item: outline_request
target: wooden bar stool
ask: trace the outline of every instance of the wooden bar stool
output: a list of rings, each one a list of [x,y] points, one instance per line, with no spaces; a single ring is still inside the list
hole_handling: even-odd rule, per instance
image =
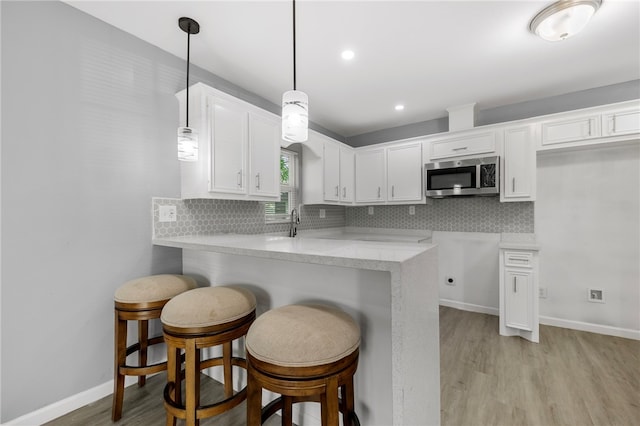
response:
[[[233,384],[233,365],[246,370],[246,359],[232,356],[232,341],[245,336],[255,317],[256,299],[252,292],[243,288],[234,286],[215,286],[195,289],[178,295],[166,304],[161,315],[164,337],[167,347],[167,384],[164,390],[164,406],[167,413],[167,425],[176,425],[176,417],[185,420],[188,426],[199,425],[200,419],[214,416],[232,409],[246,399],[246,387],[234,395]],[[224,387],[225,399],[209,405],[200,405],[200,375],[202,370],[214,366],[222,366],[224,373]],[[222,345],[222,356],[201,360],[201,349]],[[182,372],[181,351],[184,350],[185,368]],[[182,401],[182,389],[184,385],[185,402]]]
[[[148,339],[148,321],[160,318],[163,306],[173,297],[183,292],[196,287],[196,281],[189,276],[164,274],[144,277],[132,280],[124,284],[116,290],[114,299],[115,309],[114,354],[114,387],[112,407],[112,421],[118,421],[122,415],[125,376],[138,376],[138,386],[144,386],[147,375],[166,370],[166,361],[151,365],[147,365],[147,353],[148,347],[163,342],[163,337],[159,336]],[[127,321],[137,321],[138,327],[138,342],[127,347]],[[126,360],[127,356],[136,352],[138,353],[138,366],[128,365]]]
[[[354,410],[354,377],[357,367],[359,354],[360,332],[358,325],[349,315],[338,309],[321,305],[288,305],[264,313],[251,326],[246,338],[248,373],[247,396],[247,426],[258,426],[279,410],[282,410],[282,425],[292,426],[292,404],[306,401],[321,402],[322,426],[338,426],[341,411],[344,426],[360,425]],[[279,398],[262,408],[262,389],[281,394]]]

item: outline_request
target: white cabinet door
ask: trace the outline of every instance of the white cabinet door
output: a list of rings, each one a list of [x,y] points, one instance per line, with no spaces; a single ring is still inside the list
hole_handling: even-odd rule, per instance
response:
[[[324,145],[323,163],[324,195],[324,201],[334,201],[336,202],[340,200],[340,146],[334,143],[325,140]]]
[[[422,143],[413,143],[411,144],[387,147],[387,199],[389,202],[398,201],[420,201],[422,197]]]
[[[379,149],[365,150],[356,152],[355,157],[356,178],[355,181],[356,202],[376,203],[385,201],[386,189],[385,162],[385,149]]]
[[[600,116],[595,114],[590,116],[583,116],[570,119],[566,119],[542,122],[542,138],[541,143],[543,147],[550,145],[560,144],[597,138],[601,136],[600,127]]]
[[[634,108],[626,110],[611,112],[613,113],[603,114],[602,118],[603,126],[603,136],[617,136],[637,134],[640,133],[640,110]]]
[[[246,109],[240,105],[218,97],[209,97],[211,148],[211,171],[210,192],[246,193],[246,173],[245,166],[247,139],[247,127],[248,115]]]
[[[280,160],[280,121],[273,117],[257,113],[249,112],[249,166],[250,170],[249,177],[250,181],[249,186],[249,194],[258,196],[279,197],[280,193],[279,158]]]
[[[532,290],[533,286],[532,279],[532,273],[528,271],[509,269],[504,270],[505,276],[504,290],[505,292],[505,320],[506,326],[528,331],[532,331],[533,327],[533,309]]]
[[[453,157],[484,154],[495,154],[496,150],[496,132],[493,130],[475,130],[435,140],[430,143],[430,157],[431,161]]]
[[[353,149],[341,147],[340,150],[340,201],[350,203],[354,201],[355,157]]]
[[[503,183],[501,194],[501,201],[505,202],[512,201],[535,201],[536,157],[534,144],[533,133],[531,126],[519,126],[521,127],[508,128],[504,130]]]

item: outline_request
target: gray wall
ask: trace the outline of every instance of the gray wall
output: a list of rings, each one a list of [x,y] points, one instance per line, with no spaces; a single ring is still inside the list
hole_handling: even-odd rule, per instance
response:
[[[476,116],[476,126],[494,124],[584,108],[636,99],[640,98],[640,79],[627,82],[570,93],[547,98],[518,103],[484,110],[480,109]],[[345,142],[353,147],[357,147],[437,133],[448,132],[448,117],[436,119],[358,135],[347,138]]]

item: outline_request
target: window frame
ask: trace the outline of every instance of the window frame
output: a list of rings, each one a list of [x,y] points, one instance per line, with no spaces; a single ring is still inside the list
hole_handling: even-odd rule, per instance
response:
[[[297,152],[282,148],[281,147],[279,159],[283,154],[289,156],[289,179],[288,184],[280,184],[280,193],[288,193],[287,208],[288,206],[287,213],[278,213],[271,214],[267,213],[266,205],[269,203],[276,203],[274,202],[265,202],[265,223],[288,223],[290,220],[290,212],[293,208],[297,208],[296,206],[299,195],[299,170],[300,166],[299,155]]]

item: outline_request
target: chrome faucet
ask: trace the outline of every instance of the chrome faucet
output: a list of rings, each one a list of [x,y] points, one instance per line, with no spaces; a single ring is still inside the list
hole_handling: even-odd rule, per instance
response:
[[[295,237],[297,234],[297,224],[301,223],[300,222],[300,219],[297,211],[295,208],[291,210],[290,217],[290,224],[289,237]]]

